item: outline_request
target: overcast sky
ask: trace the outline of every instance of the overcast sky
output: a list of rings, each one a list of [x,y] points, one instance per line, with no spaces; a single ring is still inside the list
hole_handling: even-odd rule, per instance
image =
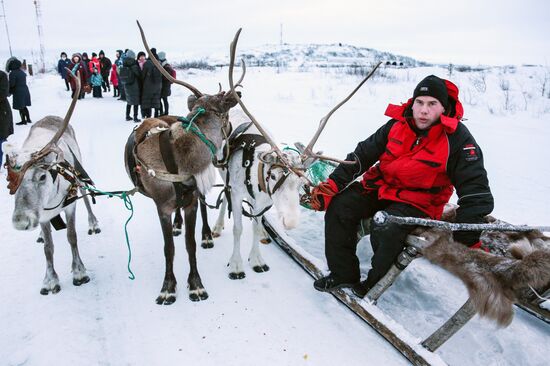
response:
[[[51,50],[63,49],[68,52],[105,50],[109,57],[118,48],[143,49],[135,22],[138,18],[146,30],[150,44],[160,50],[208,52],[227,48],[237,28],[243,27],[239,48],[245,48],[267,43],[279,43],[282,23],[283,41],[287,43],[332,43],[339,42],[378,49],[412,57],[427,62],[481,64],[535,64],[550,65],[550,0],[488,0],[422,1],[390,0],[386,1],[334,0],[271,0],[265,3],[260,0],[183,0],[179,1],[139,0],[127,1],[105,0],[72,1],[56,0],[41,0],[42,22],[45,48]],[[12,48],[27,58],[31,51],[38,52],[39,46],[33,0],[3,0]],[[0,18],[0,55],[7,55],[8,45],[4,21]]]

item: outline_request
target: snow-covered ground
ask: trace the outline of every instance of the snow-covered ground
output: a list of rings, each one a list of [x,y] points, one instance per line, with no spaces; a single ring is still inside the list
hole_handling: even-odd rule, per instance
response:
[[[11,225],[13,199],[4,188],[0,192],[1,239],[0,280],[3,302],[0,308],[0,363],[8,365],[149,365],[161,364],[240,365],[321,365],[408,364],[405,359],[331,296],[314,291],[311,278],[274,245],[262,246],[262,254],[272,270],[258,275],[247,267],[247,277],[239,282],[228,279],[226,265],[232,250],[231,223],[210,251],[198,248],[198,266],[210,298],[197,304],[187,300],[186,281],[188,268],[183,236],[176,239],[175,273],[179,282],[178,301],[170,306],[157,306],[154,301],[161,287],[164,271],[163,240],[153,201],[139,195],[134,198],[135,215],[129,226],[135,281],[129,280],[126,265],[128,257],[123,227],[129,213],[118,199],[99,198],[94,208],[103,232],[96,236],[88,236],[84,205],[78,207],[77,224],[81,256],[91,276],[91,283],[74,288],[70,271],[71,254],[64,232],[54,232],[55,264],[63,288],[58,295],[41,296],[39,292],[46,265],[41,245],[34,242],[39,232],[16,232]],[[466,123],[482,147],[496,204],[494,216],[518,224],[549,225],[548,198],[550,194],[549,137],[550,99],[540,96],[538,81],[545,69],[527,67],[515,69],[490,69],[486,75],[454,72],[453,77],[465,95]],[[243,101],[280,143],[307,142],[313,134],[320,118],[352,89],[360,79],[344,74],[314,70],[304,73],[266,68],[249,69],[244,81]],[[477,317],[437,352],[452,365],[548,365],[549,326],[517,310],[512,326],[501,331]],[[398,103],[409,98],[418,80],[431,73],[446,77],[446,68],[382,69],[383,76],[368,82],[353,99],[334,115],[316,146],[328,155],[342,157],[387,120],[383,115],[387,102]],[[132,188],[123,167],[123,146],[134,124],[123,120],[125,104],[106,94],[104,98],[79,101],[71,122],[75,129],[86,169],[102,191]],[[465,287],[445,273],[418,259],[380,302],[381,308],[419,337],[425,336],[466,299]],[[29,109],[34,122],[48,114],[64,116],[70,97],[59,77],[50,74],[28,78],[34,105]],[[321,215],[306,214],[302,226],[291,234],[322,259]],[[213,72],[177,72],[179,76],[209,94],[218,91],[217,82],[227,85],[226,68]],[[187,91],[174,85],[170,113],[185,115]],[[20,143],[26,136],[29,126],[18,126],[10,141]],[[242,255],[246,258],[251,235],[249,226],[245,226]],[[368,247],[366,239],[359,249],[363,264],[368,262]],[[507,105],[501,81],[507,79],[511,89]],[[485,78],[486,89],[483,93],[480,78]],[[217,214],[210,211],[211,223]]]

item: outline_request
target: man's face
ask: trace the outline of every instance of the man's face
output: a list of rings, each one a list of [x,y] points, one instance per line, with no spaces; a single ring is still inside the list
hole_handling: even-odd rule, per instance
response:
[[[421,130],[427,129],[433,125],[439,118],[442,113],[444,112],[444,108],[438,99],[430,96],[420,96],[415,99],[412,108],[414,121],[417,128]]]

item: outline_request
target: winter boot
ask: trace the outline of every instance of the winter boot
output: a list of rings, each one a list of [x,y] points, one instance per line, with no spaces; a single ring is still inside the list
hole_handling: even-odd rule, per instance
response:
[[[25,119],[25,115],[23,110],[19,110],[19,112],[21,120],[20,122],[15,123],[15,125],[26,125],[27,123]]]
[[[321,278],[314,281],[314,288],[319,291],[324,292],[328,292],[336,289],[353,287],[357,283],[351,282],[342,281],[336,278],[332,274],[329,275]]]
[[[32,123],[32,120],[31,122],[29,111],[27,107],[25,107],[24,111],[25,119],[27,123]]]
[[[368,292],[374,285],[375,284],[370,284],[368,279],[355,284],[352,288],[352,290],[353,294],[357,296],[357,297],[364,298]]]
[[[131,105],[127,105],[126,108],[126,121],[132,121],[132,117],[130,117],[130,115]]]
[[[137,123],[141,122],[141,119],[138,118],[138,105],[134,105],[134,116],[133,120],[136,124]]]

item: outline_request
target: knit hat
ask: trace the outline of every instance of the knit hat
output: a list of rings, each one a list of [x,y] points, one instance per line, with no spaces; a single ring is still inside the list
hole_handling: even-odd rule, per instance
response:
[[[127,49],[126,54],[126,58],[135,59],[135,54],[133,50],[129,49]]]
[[[444,81],[440,78],[434,75],[430,75],[425,78],[418,84],[414,90],[413,97],[413,102],[417,97],[422,96],[428,96],[433,97],[440,101],[440,102],[445,109],[448,107],[448,94],[446,85]]]
[[[166,53],[164,51],[160,51],[159,53],[158,51],[158,59],[162,61],[166,60]]]
[[[100,50],[99,52],[99,56],[101,56],[101,55],[105,56],[105,54],[103,50]]]

